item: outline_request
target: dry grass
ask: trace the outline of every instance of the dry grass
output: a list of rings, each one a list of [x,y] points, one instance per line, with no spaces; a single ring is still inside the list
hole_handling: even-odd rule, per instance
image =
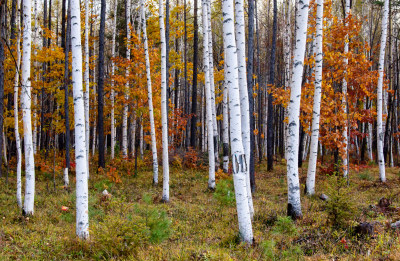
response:
[[[81,242],[75,238],[75,203],[74,188],[71,193],[57,186],[57,192],[47,188],[47,179],[52,176],[37,172],[35,207],[35,216],[28,218],[23,217],[16,204],[15,195],[15,178],[11,175],[8,186],[1,179],[0,206],[0,254],[1,260],[66,260],[79,259],[176,260],[333,260],[341,259],[346,260],[360,259],[370,260],[389,259],[400,260],[399,233],[389,228],[388,223],[400,220],[400,177],[398,168],[387,169],[387,184],[378,183],[378,171],[376,167],[365,169],[360,173],[350,172],[350,192],[347,196],[355,205],[355,217],[348,224],[339,228],[333,228],[327,224],[326,203],[317,197],[306,197],[302,195],[303,218],[295,224],[295,233],[285,233],[285,225],[294,228],[281,217],[286,215],[287,190],[284,165],[278,165],[273,172],[266,172],[264,165],[256,169],[257,190],[254,196],[255,215],[253,224],[255,243],[252,247],[239,242],[236,210],[234,204],[224,204],[207,189],[207,171],[172,168],[170,180],[171,201],[167,204],[160,203],[161,186],[153,187],[151,170],[143,163],[136,176],[126,174],[126,169],[134,169],[130,162],[120,168],[122,183],[116,184],[109,182],[105,174],[92,174],[90,181],[90,217],[91,239],[86,242]],[[108,227],[104,220],[116,219],[127,225],[126,220],[147,220],[145,212],[150,209],[160,212],[165,211],[170,221],[169,237],[160,243],[151,243],[145,236],[142,240],[138,235],[139,244],[127,248],[125,239],[119,241],[113,237],[123,238],[123,235],[118,235],[119,227]],[[355,236],[354,227],[360,222],[376,222],[376,232],[371,236]],[[327,193],[332,179],[325,176],[317,176],[317,193]],[[390,208],[383,209],[374,207],[382,196],[391,200]],[[109,235],[112,243],[108,246],[100,236],[106,229],[110,230]],[[111,200],[101,200],[101,191],[106,188],[112,195]],[[302,181],[306,174],[306,167],[300,170]],[[116,245],[118,249],[128,249],[124,252],[111,251]],[[144,194],[151,198],[151,203],[145,203]],[[69,211],[64,213],[61,209],[62,205],[69,207]],[[61,184],[61,173],[58,173],[57,180]]]

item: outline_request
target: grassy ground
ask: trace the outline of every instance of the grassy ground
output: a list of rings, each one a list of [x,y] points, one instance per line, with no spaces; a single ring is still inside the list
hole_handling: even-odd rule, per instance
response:
[[[31,217],[23,217],[15,199],[15,178],[11,173],[8,186],[1,178],[0,205],[0,260],[70,260],[74,259],[181,260],[350,260],[357,259],[368,260],[389,259],[400,260],[399,233],[391,228],[389,224],[400,219],[400,174],[397,168],[387,169],[387,184],[378,183],[378,171],[376,167],[369,167],[350,174],[350,187],[344,186],[339,191],[337,179],[325,175],[317,177],[317,192],[328,194],[332,200],[328,203],[316,197],[302,197],[303,219],[294,223],[285,217],[287,197],[285,166],[281,162],[272,173],[265,170],[264,164],[256,169],[257,190],[254,196],[255,215],[253,225],[255,242],[252,247],[239,242],[237,218],[233,195],[231,177],[219,178],[216,192],[207,191],[207,174],[206,170],[172,168],[170,180],[171,202],[166,204],[160,202],[162,186],[153,187],[151,169],[143,164],[136,176],[131,174],[133,167],[131,163],[119,164],[117,169],[96,174],[91,172],[89,209],[91,239],[86,242],[81,242],[75,238],[75,181],[71,174],[71,191],[61,188],[61,173],[56,177],[58,184],[54,192],[52,185],[52,173],[37,172],[35,215]],[[374,234],[358,236],[354,231],[359,222],[370,222],[374,224]],[[375,207],[382,196],[391,200],[391,205],[385,208]],[[300,171],[303,192],[306,170],[304,166]],[[111,199],[103,198],[101,193],[106,188],[112,195]],[[110,182],[110,176],[115,179],[122,178],[120,183]],[[69,207],[68,211],[62,211],[62,206]],[[348,211],[335,211],[342,208]]]

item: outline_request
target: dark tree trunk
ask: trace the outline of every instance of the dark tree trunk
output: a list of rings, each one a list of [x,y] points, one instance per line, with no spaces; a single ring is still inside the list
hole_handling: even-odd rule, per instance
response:
[[[66,43],[65,44],[65,39],[63,38],[65,49],[65,56],[64,79],[64,95],[65,101],[64,105],[65,119],[65,124],[66,128],[65,135],[65,147],[66,151],[65,155],[66,159],[66,168],[69,169],[70,167],[70,148],[69,150],[70,142],[70,136],[69,113],[69,105],[68,101],[69,95],[69,59],[70,35],[71,29],[70,4],[71,0],[68,0],[69,3],[68,6],[67,31]]]
[[[12,0],[12,4],[11,17],[10,24],[11,22],[11,33],[10,37],[12,41],[13,40],[15,39],[16,30],[16,26],[15,22],[16,18],[17,2],[16,0]]]
[[[187,83],[187,16],[186,12],[187,6],[186,0],[184,0],[184,81],[185,101],[185,115],[189,115],[190,110],[189,109],[189,98],[190,94]],[[186,136],[186,140],[185,144],[188,148],[190,139],[189,140],[190,134],[190,121],[188,121],[186,125],[187,125]]]
[[[51,30],[51,23],[52,15],[51,17],[52,9],[52,0],[49,0],[49,13],[48,24],[48,28],[50,32]],[[50,48],[51,43],[51,39],[49,36],[48,41],[48,45]]]
[[[169,102],[171,94],[171,91],[169,81],[170,74],[169,73],[170,66],[169,61],[169,55],[170,49],[169,45],[170,37],[170,28],[169,24],[170,12],[170,7],[169,0],[166,0],[166,8],[165,12],[166,12],[165,18],[166,18],[165,32],[166,52],[166,91],[167,95],[166,106],[167,116],[169,115]],[[168,123],[169,121],[169,117],[167,117],[167,121]]]
[[[299,142],[298,159],[298,166],[299,168],[302,167],[303,148],[304,146],[303,147],[304,141],[304,132],[302,124],[300,124],[299,128],[300,128],[299,132],[300,132]]]
[[[6,28],[7,30],[6,22],[6,18],[7,6],[6,1],[2,2],[1,1],[0,8],[0,177],[2,176],[2,172],[3,140],[3,133],[2,131],[3,127],[3,123],[4,97],[4,91],[5,75],[4,68],[5,54]]]
[[[104,43],[105,24],[106,0],[101,0],[101,12],[99,38],[99,55],[98,72],[99,70],[98,79],[98,119],[97,123],[98,127],[99,151],[99,167],[105,168],[105,159],[104,136],[104,104],[104,49],[105,41]]]
[[[66,8],[66,1],[68,0],[62,0],[62,11],[61,28],[61,46],[64,50],[65,48],[65,24]]]
[[[255,7],[256,25],[257,57],[257,73],[258,93],[258,108],[260,108],[258,114],[258,130],[259,128],[258,136],[258,144],[259,158],[259,162],[260,164],[263,158],[262,143],[262,139],[261,135],[263,130],[263,116],[262,101],[263,99],[261,83],[261,74],[260,53],[259,28],[258,23],[257,0],[255,0]],[[253,130],[255,125],[253,122]]]
[[[191,135],[190,146],[194,148],[196,147],[196,135],[197,125],[196,127],[197,121],[197,77],[198,55],[198,29],[197,4],[197,0],[194,0],[194,45],[193,66],[193,77],[192,98],[192,106],[191,111],[192,115],[191,122]]]
[[[268,103],[267,126],[267,170],[273,170],[273,158],[274,150],[273,152],[274,136],[274,123],[273,98],[272,93],[268,93]],[[268,82],[270,86],[274,84],[275,72],[275,61],[276,47],[277,25],[277,0],[274,0],[273,30],[272,43],[271,49],[270,68],[269,80]]]
[[[43,86],[41,89],[41,107],[40,126],[40,148],[44,148],[46,135],[44,133],[44,129],[45,121],[44,117],[45,111],[45,91]],[[44,0],[44,4],[43,17],[44,24],[46,24],[47,18],[47,0]],[[46,82],[46,78],[44,76],[46,72],[46,63],[42,63],[43,75],[43,82]],[[43,47],[47,47],[47,43],[45,35],[43,35]]]
[[[255,122],[254,117],[254,109],[253,86],[253,70],[254,48],[254,0],[249,0],[248,3],[248,52],[247,75],[248,94],[249,102],[249,106],[250,128],[250,160],[249,165],[250,183],[252,192],[254,192],[256,188],[255,180],[254,165],[254,151],[255,147],[254,122]]]

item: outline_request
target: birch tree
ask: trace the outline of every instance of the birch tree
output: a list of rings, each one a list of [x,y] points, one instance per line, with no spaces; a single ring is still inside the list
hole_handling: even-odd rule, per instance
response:
[[[129,75],[129,69],[127,66],[125,73],[125,77],[127,81],[125,87],[125,101],[123,109],[122,122],[122,152],[124,157],[128,157],[128,103],[129,79],[128,81]],[[130,46],[131,32],[130,28],[131,10],[131,2],[132,1],[128,0],[126,2],[126,22],[127,38],[126,55],[126,59],[130,61]]]
[[[345,153],[343,156],[343,176],[347,178],[348,172],[348,126],[348,122],[344,122],[343,135],[344,139],[343,141],[345,146],[344,147]],[[342,90],[342,106],[345,116],[348,112],[347,97],[347,70],[346,68],[344,79],[343,77]],[[344,61],[346,67],[348,64],[348,60],[347,56],[346,56],[349,51],[348,35],[346,34],[345,38],[344,49],[344,54],[345,56]],[[350,10],[350,0],[345,0],[345,23],[346,27],[348,25],[347,20]]]
[[[89,168],[89,152],[90,148],[89,144],[90,138],[90,107],[89,109],[90,103],[90,97],[89,90],[90,86],[89,71],[90,71],[89,66],[89,32],[90,34],[89,25],[89,8],[90,1],[85,1],[85,72],[84,76],[85,84],[84,104],[85,108],[85,129],[86,151],[88,170]]]
[[[215,163],[214,146],[213,117],[211,92],[210,73],[209,39],[208,16],[208,0],[202,0],[203,36],[203,62],[205,78],[206,104],[206,115],[207,129],[208,147],[209,169],[209,174],[208,189],[215,189]]]
[[[17,191],[16,193],[17,203],[20,208],[22,208],[22,202],[21,167],[21,161],[22,155],[21,148],[21,144],[19,132],[19,118],[18,113],[19,107],[18,107],[19,79],[21,57],[20,46],[20,15],[17,14],[16,17],[16,48],[17,53],[16,62],[17,62],[14,80],[14,125],[15,137],[17,153],[17,169],[16,173],[17,177]],[[16,0],[17,10],[20,5],[19,0]]]
[[[31,0],[23,0],[23,20],[24,24],[23,28],[23,45],[22,68],[22,73],[21,78],[22,82],[21,99],[21,105],[23,117],[24,135],[25,172],[26,181],[25,184],[25,190],[24,209],[23,211],[25,215],[33,215],[34,211],[35,181],[35,170],[33,150],[32,130],[31,113],[31,82],[30,78],[31,66]]]
[[[223,0],[222,6],[223,14],[223,38],[225,58],[225,80],[229,90],[230,127],[230,133],[233,173],[234,184],[239,226],[239,232],[242,240],[250,244],[253,240],[253,235],[251,217],[247,194],[248,189],[247,184],[248,175],[247,168],[246,155],[243,149],[241,123],[241,110],[238,74],[238,60],[235,36],[234,17],[234,6],[232,0]]]
[[[303,75],[305,49],[306,45],[309,2],[310,0],[298,1],[298,11],[296,15],[296,23],[297,27],[296,34],[296,43],[294,52],[293,67],[291,90],[290,99],[288,110],[289,117],[288,126],[287,149],[287,173],[288,195],[288,215],[294,218],[298,218],[302,217],[300,197],[300,189],[298,167],[299,134],[299,127],[300,105],[302,79]]]
[[[212,17],[211,6],[211,0],[207,0],[207,11],[208,41],[209,63],[210,90],[211,98],[212,119],[213,125],[213,142],[215,161],[215,166],[218,170],[219,157],[218,142],[219,144],[218,133],[218,128],[216,116],[217,116],[215,100],[215,92],[214,75],[213,52],[212,26],[211,21]]]
[[[246,59],[245,52],[246,54],[245,33],[244,8],[243,0],[235,0],[235,32],[237,51],[238,75],[240,99],[241,117],[241,126],[242,138],[244,150],[246,157],[246,164],[250,163],[250,124],[249,103],[247,83],[246,66]],[[251,191],[249,167],[248,169],[246,165],[246,172],[247,176],[246,180],[247,186],[247,195],[250,214],[252,218],[254,213]]]
[[[79,0],[71,0],[71,35],[72,57],[72,73],[73,95],[74,105],[75,151],[76,173],[76,234],[81,239],[88,239],[89,235],[88,196],[88,168],[86,155],[86,136],[83,93],[82,68],[82,54],[80,20],[80,5]]]
[[[161,110],[162,132],[162,146],[163,168],[163,187],[162,200],[165,202],[169,202],[169,171],[168,148],[168,113],[166,105],[167,105],[167,72],[166,49],[165,30],[164,19],[164,15],[163,0],[159,0],[159,18],[161,50]]]
[[[321,93],[322,89],[322,77],[323,55],[323,45],[322,47],[323,39],[323,0],[317,0],[316,25],[316,32],[315,59],[315,79],[314,83],[315,87],[314,95],[313,112],[311,131],[312,132],[311,137],[310,152],[306,185],[306,193],[312,196],[315,192],[315,180],[318,150],[319,127],[320,119]]]
[[[155,133],[154,112],[153,108],[152,87],[151,76],[150,61],[148,47],[147,27],[146,20],[145,8],[143,0],[140,1],[141,9],[141,21],[143,33],[144,49],[145,53],[146,71],[147,82],[148,94],[148,98],[149,114],[150,122],[151,144],[153,160],[153,182],[156,186],[158,183],[158,160],[157,156],[156,137]]]
[[[379,74],[377,92],[377,148],[379,171],[380,179],[382,182],[386,182],[385,171],[385,164],[383,151],[384,131],[382,121],[383,85],[384,70],[385,54],[386,43],[388,22],[389,6],[389,0],[385,0],[383,9],[382,18],[382,30],[380,47],[379,64],[378,72]]]

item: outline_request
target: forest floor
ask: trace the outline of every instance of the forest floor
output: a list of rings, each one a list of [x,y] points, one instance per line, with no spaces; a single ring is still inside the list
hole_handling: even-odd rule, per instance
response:
[[[15,196],[15,175],[10,171],[8,185],[3,177],[0,182],[0,260],[101,260],[105,259],[126,260],[349,260],[357,259],[368,260],[400,260],[400,233],[390,227],[390,223],[400,220],[400,172],[398,168],[387,168],[387,184],[380,184],[376,166],[367,166],[350,172],[349,188],[333,175],[321,174],[317,178],[317,195],[324,193],[330,197],[330,201],[323,201],[318,196],[312,197],[303,196],[305,178],[307,169],[305,165],[300,169],[302,196],[303,219],[293,222],[285,217],[287,204],[286,170],[283,162],[278,162],[273,172],[267,172],[264,164],[256,168],[257,191],[253,194],[255,213],[253,225],[255,241],[252,246],[240,243],[232,180],[232,176],[218,174],[217,189],[214,193],[207,189],[207,169],[183,169],[179,162],[172,167],[170,173],[170,203],[161,203],[162,177],[160,173],[160,183],[156,188],[152,183],[151,164],[140,163],[137,175],[133,174],[133,163],[115,160],[107,170],[96,173],[92,170],[89,185],[90,240],[83,242],[76,239],[75,232],[75,188],[74,173],[71,173],[71,187],[68,191],[62,187],[61,167],[53,167],[51,163],[40,162],[36,175],[35,215],[31,217],[24,217],[17,206]],[[356,229],[359,222],[369,222],[372,228]],[[53,168],[56,170],[56,191],[53,186]],[[387,204],[377,205],[382,196],[388,200]],[[109,191],[111,198],[101,196],[104,189]]]

